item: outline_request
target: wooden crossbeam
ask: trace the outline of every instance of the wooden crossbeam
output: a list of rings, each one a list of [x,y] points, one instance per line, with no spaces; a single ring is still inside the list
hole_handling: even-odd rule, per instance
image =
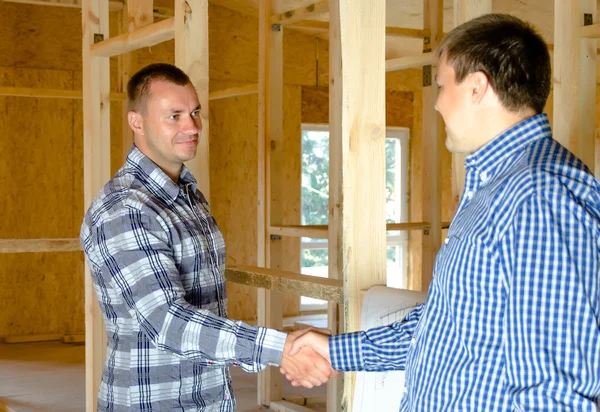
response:
[[[45,6],[65,7],[70,8],[81,8],[81,0],[2,0],[3,2]],[[109,12],[117,12],[123,9],[124,3],[120,1],[109,1]]]
[[[258,85],[254,83],[242,86],[229,88],[209,93],[209,100],[216,100],[226,98],[239,96],[251,94],[256,94],[258,91]]]
[[[72,238],[60,238],[56,239],[0,239],[0,253],[31,253],[54,252],[65,252],[82,251],[79,240],[80,239]]]
[[[317,19],[323,17],[327,17],[329,13],[329,6],[327,0],[323,0],[314,4],[285,12],[281,14],[277,14],[272,17],[271,22],[273,24],[281,24],[285,25],[305,20]]]
[[[138,49],[155,45],[175,38],[174,23],[174,18],[169,18],[162,21],[145,26],[128,33],[113,37],[95,44],[91,48],[92,55],[96,57],[112,57]]]
[[[15,97],[47,98],[74,99],[82,99],[82,90],[65,90],[55,89],[33,88],[9,87],[0,87],[0,96]],[[122,101],[126,100],[126,93],[110,93],[110,99],[114,101]]]
[[[225,269],[225,274],[226,280],[235,283],[263,289],[285,293],[293,293],[301,296],[305,296],[337,303],[342,303],[342,280],[322,278],[289,272],[265,268],[240,266],[241,267],[229,267]]]
[[[430,36],[430,30],[424,29],[414,29],[390,26],[385,28],[386,36],[393,37],[425,38]],[[285,27],[295,29],[315,32],[316,33],[321,33],[328,32],[330,26],[328,22],[324,21],[303,20],[291,23],[287,23]]]
[[[393,59],[386,60],[385,64],[386,68],[385,67],[386,72],[421,67],[434,64],[435,60],[434,53],[427,53],[422,55],[401,57]]]
[[[303,237],[319,239],[320,238],[324,239],[328,238],[328,225],[285,225],[283,226],[270,226],[269,231],[270,234],[275,235],[295,237]],[[428,230],[431,226],[429,222],[412,222],[408,223],[390,223],[386,224],[386,231],[401,231],[424,230]],[[442,222],[442,228],[444,229],[449,227],[449,222]]]

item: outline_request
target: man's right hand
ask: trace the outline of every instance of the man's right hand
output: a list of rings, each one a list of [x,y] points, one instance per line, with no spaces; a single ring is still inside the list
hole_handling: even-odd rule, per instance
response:
[[[280,370],[288,380],[292,381],[292,385],[297,386],[301,385],[308,388],[320,385],[327,382],[329,378],[337,376],[338,372],[332,369],[329,356],[328,335],[314,331],[313,329],[308,329],[289,333],[286,342]]]
[[[292,383],[295,386],[301,385],[308,388],[320,385],[327,382],[329,378],[337,376],[338,372],[332,369],[328,357],[325,358],[309,344],[303,343],[299,345],[294,345],[298,340],[314,333],[315,335],[322,336],[327,340],[327,335],[309,331],[309,329],[289,333],[285,344],[283,357],[281,362],[280,369]]]

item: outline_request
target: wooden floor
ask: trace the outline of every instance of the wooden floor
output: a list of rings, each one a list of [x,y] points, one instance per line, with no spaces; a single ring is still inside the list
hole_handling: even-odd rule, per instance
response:
[[[81,412],[85,410],[84,385],[84,346],[57,342],[44,342],[40,343],[0,344],[0,412],[25,412],[44,411]],[[247,374],[238,368],[231,368],[234,389],[238,403],[238,412],[256,410],[256,375]],[[326,411],[324,405],[326,390],[325,386],[309,390],[302,388],[293,388],[284,378],[284,398],[301,404],[307,400],[309,408],[320,411]]]

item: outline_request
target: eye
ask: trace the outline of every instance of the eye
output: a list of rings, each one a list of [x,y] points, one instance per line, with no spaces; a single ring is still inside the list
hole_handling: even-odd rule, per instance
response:
[[[193,111],[191,114],[192,117],[197,119],[200,118],[200,109]]]
[[[178,121],[180,119],[180,115],[179,114],[175,114],[168,117],[170,118],[168,119]]]

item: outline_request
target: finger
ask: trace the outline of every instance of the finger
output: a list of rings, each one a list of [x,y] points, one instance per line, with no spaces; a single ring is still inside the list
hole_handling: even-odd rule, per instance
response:
[[[284,368],[280,368],[280,373],[286,375],[287,373],[287,372]]]
[[[289,356],[293,356],[299,352],[302,348],[308,344],[305,337],[301,337],[303,338],[298,338],[292,342],[290,349],[288,353]]]

